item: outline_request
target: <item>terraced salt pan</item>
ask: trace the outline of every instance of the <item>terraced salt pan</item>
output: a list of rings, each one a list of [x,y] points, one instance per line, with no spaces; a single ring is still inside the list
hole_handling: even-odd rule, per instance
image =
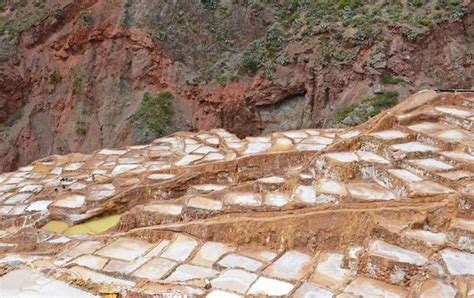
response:
[[[258,182],[265,184],[283,184],[285,181],[285,179],[279,176],[269,176],[271,177],[266,177],[257,179]]]
[[[387,130],[383,131],[376,132],[369,134],[369,135],[374,137],[378,139],[385,140],[392,140],[396,139],[405,138],[409,136],[407,133],[401,131],[395,130]]]
[[[245,139],[249,142],[260,143],[270,143],[272,141],[271,137],[265,136],[259,136],[257,137],[248,137]]]
[[[456,130],[452,130],[442,131],[434,135],[437,137],[450,141],[455,141],[459,142],[465,140],[471,140],[473,139],[472,134],[464,131],[463,130],[455,129]]]
[[[136,270],[138,268],[143,265],[148,261],[151,259],[144,257],[138,257],[137,259],[132,262],[123,261],[119,260],[111,259],[103,269],[104,271],[109,272],[115,273],[115,272],[123,274],[129,274]]]
[[[321,136],[312,136],[308,138],[304,140],[303,139],[303,143],[312,144],[329,145],[333,143],[335,139]]]
[[[271,148],[272,144],[270,143],[248,143],[247,148],[243,153],[244,155],[248,155],[253,154],[264,152]]]
[[[81,183],[77,182],[72,184],[71,184],[68,189],[72,190],[70,191],[75,191],[82,190],[88,187],[86,186],[88,185]]]
[[[218,152],[218,150],[216,148],[207,146],[201,146],[192,153],[199,154],[203,154],[203,155],[207,154],[211,152]]]
[[[144,210],[149,211],[147,212],[159,213],[165,215],[177,216],[181,214],[182,208],[182,206],[173,204],[156,204],[154,205],[148,205],[144,206]]]
[[[206,155],[200,162],[200,163],[206,161],[213,161],[224,160],[225,158],[225,156],[223,154],[215,152],[214,152]]]
[[[445,130],[449,127],[453,127],[448,125],[436,122],[423,122],[421,123],[420,123],[408,126],[409,129],[419,132],[428,133],[434,133]]]
[[[459,171],[455,171],[449,172],[438,173],[438,175],[447,179],[454,181],[456,181],[464,179],[469,179],[474,177],[474,173],[466,171],[460,170]]]
[[[226,145],[231,149],[237,149],[242,148],[245,144],[242,142],[227,142]]]
[[[351,196],[354,198],[362,200],[392,200],[396,198],[396,197],[393,193],[377,184],[373,183],[351,183],[347,185],[348,192],[352,195]]]
[[[209,137],[211,138],[206,138],[205,141],[210,144],[214,145],[218,145],[220,141],[219,140],[217,137]]]
[[[9,213],[13,208],[13,206],[0,206],[0,214],[5,215],[9,214]]]
[[[125,150],[118,150],[106,149],[102,149],[102,150],[98,152],[98,154],[107,155],[122,155],[127,153],[129,151]]]
[[[16,184],[18,187],[18,184],[22,183],[25,180],[22,178],[17,177],[13,177],[6,180],[4,184]],[[21,175],[24,176],[24,173]]]
[[[363,277],[359,277],[354,280],[345,288],[344,292],[347,293],[362,297],[374,297],[397,298],[401,298],[406,297],[406,292],[401,287],[388,284],[375,280]],[[367,294],[370,293],[370,296]]]
[[[457,218],[459,219],[454,220],[451,227],[464,230],[474,233],[474,220],[472,220]]]
[[[3,184],[5,185],[0,185],[0,192],[6,192],[14,189],[17,188],[17,185],[13,184]]]
[[[305,151],[318,151],[322,150],[328,146],[324,145],[316,144],[311,144],[301,143],[299,145],[298,143],[295,147],[296,150]]]
[[[448,269],[450,274],[455,275],[474,275],[474,266],[471,265],[474,264],[474,254],[459,251],[447,248],[441,251],[441,256],[445,263]]]
[[[0,295],[6,297],[60,297],[83,298],[96,297],[91,294],[64,283],[44,276],[42,273],[27,269],[18,269],[9,272],[0,277],[0,288],[2,293]]]
[[[199,192],[204,193],[208,193],[213,191],[217,191],[225,189],[227,187],[226,185],[210,184],[202,184],[198,185],[195,185],[191,186],[191,189],[197,190]]]
[[[74,264],[92,269],[97,270],[101,270],[104,266],[107,263],[108,259],[92,255],[84,255],[70,262],[70,264]]]
[[[169,272],[178,264],[173,261],[161,258],[154,258],[145,264],[133,273],[133,276],[153,280],[159,280],[165,276]]]
[[[445,152],[440,152],[441,155],[447,157],[447,158],[455,160],[459,162],[474,162],[474,156],[467,154],[463,152],[457,151],[443,151]]]
[[[456,289],[449,285],[448,285],[441,281],[437,279],[429,279],[424,282],[421,288],[420,298],[430,298],[437,297],[450,298],[454,298],[456,295]]]
[[[402,235],[405,235],[411,238],[414,238],[425,242],[431,244],[439,245],[443,245],[446,243],[447,237],[445,233],[434,233],[429,231],[421,230],[407,230],[402,233]]]
[[[76,266],[74,266],[69,270],[80,276],[85,280],[89,279],[94,282],[100,284],[100,283],[109,284],[114,284],[123,286],[127,286],[131,287],[135,286],[135,282],[127,280],[110,277],[110,276],[102,274],[96,272],[82,267]]]
[[[235,254],[228,254],[219,261],[218,263],[221,267],[228,268],[238,268],[254,272],[261,268],[264,264],[258,261],[251,259],[247,257]]]
[[[90,254],[94,252],[99,249],[102,245],[100,242],[96,241],[84,241],[70,249],[70,250],[66,251],[65,255],[72,258],[76,257],[83,254]]]
[[[176,261],[185,261],[191,254],[195,248],[198,244],[198,242],[192,238],[182,235],[178,235],[178,236],[171,245],[169,245],[165,251],[161,255],[161,257],[170,259]]]
[[[394,261],[412,264],[414,265],[421,266],[425,264],[428,261],[426,257],[416,252],[405,249],[379,240],[374,240],[376,241],[371,241],[369,248],[369,254],[374,255],[389,259]]]
[[[23,214],[26,207],[26,205],[16,205],[10,212],[9,214],[10,216]]]
[[[287,295],[290,293],[294,286],[290,283],[274,279],[263,277],[259,277],[255,283],[250,287],[248,294],[253,295],[281,296]]]
[[[389,164],[390,162],[384,158],[371,152],[359,150],[358,152],[357,150],[357,155],[359,156],[360,160],[367,162],[385,164]]]
[[[326,288],[337,290],[344,285],[349,276],[350,270],[342,268],[343,260],[344,255],[338,254],[328,253],[324,253],[319,257],[319,261],[311,278],[311,281]]]
[[[66,195],[61,197],[61,199],[55,201],[52,205],[52,206],[62,208],[78,208],[80,207],[84,204],[85,200],[85,196],[77,194],[69,194],[71,195]]]
[[[192,260],[191,263],[203,266],[210,267],[223,255],[234,250],[231,247],[225,244],[216,242],[206,242]]]
[[[151,248],[154,246],[146,241],[130,238],[119,238],[105,247],[98,251],[96,254],[102,256],[107,257],[114,258],[127,261],[131,261],[142,255]]]
[[[249,193],[229,193],[225,195],[224,200],[227,204],[232,205],[253,206],[260,206],[262,200],[260,195],[259,194]]]
[[[152,174],[147,177],[148,179],[153,180],[168,180],[173,178],[177,175],[172,174],[168,174],[159,173],[155,174]]]
[[[210,279],[217,275],[219,272],[213,269],[194,265],[184,264],[176,268],[173,272],[165,281],[170,283],[177,282],[182,282],[197,279]]]
[[[305,254],[295,251],[288,251],[284,254],[271,265],[264,270],[265,274],[270,276],[279,278],[287,280],[299,280],[303,277],[311,262],[311,257]]]
[[[317,286],[310,283],[303,283],[298,289],[292,296],[295,298],[312,298],[310,297],[319,298],[332,298],[334,294],[330,291],[326,289],[318,287]]]
[[[224,290],[245,294],[249,288],[252,283],[256,280],[258,276],[256,274],[247,272],[243,270],[237,269],[230,269],[225,271],[216,278],[211,281],[212,288]]]
[[[314,186],[310,185],[298,185],[294,191],[292,196],[296,202],[305,203],[315,203],[317,199]]]
[[[398,178],[405,181],[410,182],[418,182],[424,180],[421,178],[409,171],[404,169],[390,169],[389,172]]]
[[[188,165],[193,162],[202,158],[204,156],[202,155],[193,154],[190,154],[183,156],[180,160],[175,163],[175,166],[184,166]]]
[[[26,185],[21,188],[20,188],[19,192],[27,192],[38,193],[43,190],[43,186],[42,185],[28,184],[30,185]]]
[[[62,174],[63,170],[61,167],[57,167],[53,169],[53,171],[52,169],[50,173],[55,175],[59,175],[58,176]]]
[[[239,248],[239,250],[240,255],[241,254],[263,262],[271,262],[275,259],[277,255],[275,252],[259,248],[247,247],[243,247]]]
[[[409,162],[419,166],[426,169],[434,171],[441,170],[449,170],[453,168],[451,165],[432,158],[428,158],[426,159],[422,159],[410,160]]]
[[[71,163],[67,165],[62,169],[65,171],[74,171],[78,170],[82,167],[84,163]]]
[[[324,156],[326,156],[331,159],[341,162],[346,163],[351,162],[355,162],[359,160],[358,156],[354,153],[350,152],[336,152],[334,153],[328,153]]]
[[[318,182],[317,187],[317,192],[320,193],[335,194],[333,195],[346,196],[347,194],[346,189],[344,184],[340,182],[329,180],[323,179]]]
[[[224,202],[211,199],[204,197],[190,197],[186,205],[187,207],[192,208],[207,210],[212,211],[218,211],[222,209],[223,207],[223,203]]]
[[[91,190],[88,196],[87,195],[87,200],[95,201],[99,201],[112,196],[115,192],[115,188],[113,184],[100,184],[98,185],[94,185],[90,187]]]
[[[192,152],[201,146],[202,145],[196,144],[190,144],[192,145],[188,145],[186,146],[184,151],[187,153],[191,153]]]
[[[421,152],[435,152],[439,150],[438,148],[418,142],[414,141],[416,142],[411,142],[399,144],[391,145],[390,148],[404,152],[408,153]]]
[[[283,134],[287,137],[294,139],[303,139],[308,137],[308,134],[302,131],[290,131],[288,132],[284,132]]]
[[[170,240],[165,239],[163,240],[162,240],[152,249],[145,255],[146,258],[150,258],[158,256],[164,249],[168,247],[171,242]]]
[[[425,196],[443,194],[447,194],[455,192],[453,190],[442,185],[434,182],[432,181],[422,181],[420,182],[414,182],[409,184],[409,188],[412,196]]]
[[[111,174],[112,176],[116,176],[130,171],[138,168],[140,166],[136,164],[127,164],[125,165],[118,165],[112,170]]]
[[[6,204],[16,204],[23,203],[31,197],[33,195],[30,193],[18,193],[7,198],[5,201]]]
[[[464,118],[471,116],[473,114],[469,111],[460,109],[454,107],[442,106],[438,106],[434,108],[441,112],[455,116],[458,116]]]
[[[281,207],[287,204],[289,199],[287,194],[278,192],[269,192],[265,194],[264,200],[264,204],[268,206]]]

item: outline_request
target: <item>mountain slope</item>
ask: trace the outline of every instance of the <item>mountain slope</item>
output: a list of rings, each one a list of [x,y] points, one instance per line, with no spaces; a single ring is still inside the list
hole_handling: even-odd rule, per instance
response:
[[[331,126],[330,119],[337,107],[361,98],[373,96],[374,91],[388,90],[397,91],[402,98],[416,90],[439,86],[471,88],[473,84],[474,27],[472,14],[474,4],[464,1],[338,1],[203,1],[92,1],[36,1],[0,0],[2,42],[0,57],[0,171],[12,170],[33,160],[53,153],[90,152],[99,148],[146,142],[162,133],[222,127],[242,137],[279,130]],[[153,113],[137,113],[147,105],[153,108]]]

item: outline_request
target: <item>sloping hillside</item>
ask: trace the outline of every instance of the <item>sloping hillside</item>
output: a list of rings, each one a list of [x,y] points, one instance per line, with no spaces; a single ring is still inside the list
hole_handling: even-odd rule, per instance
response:
[[[471,88],[473,84],[474,27],[472,13],[474,6],[470,1],[422,0],[373,1],[351,0],[332,1],[314,0],[256,1],[252,0],[150,1],[109,0],[49,1],[2,0],[0,4],[0,171],[12,170],[33,160],[50,154],[76,152],[89,153],[98,148],[143,143],[163,134],[179,130],[195,130],[222,127],[241,137],[280,130],[354,125],[378,112],[377,106],[347,112],[338,122],[333,119],[338,107],[379,95],[398,94],[400,99],[418,90],[437,86]]]

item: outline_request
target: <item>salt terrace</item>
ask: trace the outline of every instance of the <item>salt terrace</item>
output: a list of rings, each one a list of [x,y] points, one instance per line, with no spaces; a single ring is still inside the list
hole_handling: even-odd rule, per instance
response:
[[[243,139],[223,130],[194,133],[178,133],[142,146],[100,150],[91,155],[74,154],[48,157],[16,171],[0,175],[0,296],[53,296],[84,297],[107,294],[141,296],[171,293],[178,295],[220,297],[265,296],[322,297],[474,297],[474,93],[439,93],[424,91],[410,97],[394,108],[353,129],[299,130]]]

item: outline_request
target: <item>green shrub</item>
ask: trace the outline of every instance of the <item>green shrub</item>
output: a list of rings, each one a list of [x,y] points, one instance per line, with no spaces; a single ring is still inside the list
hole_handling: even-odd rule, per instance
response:
[[[0,126],[0,132],[2,132],[6,131],[12,127],[23,117],[24,113],[23,108],[19,108],[21,109],[16,110],[14,114],[7,119],[7,121],[1,125]]]
[[[164,132],[165,127],[170,123],[172,114],[171,103],[173,96],[170,92],[162,92],[154,96],[147,92],[144,96],[142,104],[138,111],[132,116],[133,122],[136,128],[140,130],[147,129],[153,133],[155,137],[160,137]]]
[[[75,95],[83,94],[83,85],[85,78],[85,76],[83,72],[79,69],[75,67],[74,67],[70,69],[70,73],[72,78],[72,93]]]
[[[398,92],[394,91],[389,91],[382,94],[379,94],[373,97],[363,99],[349,105],[340,107],[336,110],[330,121],[331,125],[335,127],[344,127],[358,125],[379,114],[382,110],[390,108],[394,106],[398,103]],[[350,115],[353,119],[348,122],[345,121]]]
[[[394,77],[389,75],[382,75],[379,79],[380,83],[383,84],[397,84],[406,82],[401,78],[399,77]]]
[[[225,86],[227,82],[227,78],[223,76],[220,76],[216,78],[217,83],[220,85],[224,87]]]
[[[427,0],[409,0],[408,3],[408,4],[413,6],[420,7],[426,4]]]
[[[85,136],[87,133],[87,129],[83,127],[78,127],[76,130],[77,135],[81,136]]]
[[[259,59],[256,54],[250,53],[245,53],[242,61],[242,65],[244,70],[246,74],[251,75],[253,75],[258,71],[260,62]]]
[[[78,17],[77,17],[81,25],[88,28],[92,26],[93,24],[93,20],[91,15],[88,11],[84,10],[81,10],[78,15]]]
[[[373,106],[377,109],[386,109],[394,106],[398,103],[398,99],[399,93],[395,91],[388,91],[382,94],[379,94],[371,98],[367,98],[362,100],[361,103],[364,104]]]
[[[62,76],[58,73],[57,72],[53,73],[50,77],[50,81],[49,79],[50,84],[55,85],[55,86],[61,82],[62,80]]]
[[[323,66],[324,66],[328,65],[332,56],[335,52],[335,50],[330,38],[325,36],[322,40],[321,45],[319,56],[319,64]]]
[[[352,104],[348,105],[337,108],[331,120],[332,125],[336,125],[342,122],[350,113],[354,111],[354,109],[359,105],[355,104]]]
[[[418,24],[423,26],[431,28],[433,27],[433,23],[432,20],[425,18],[418,18],[417,21]]]
[[[241,63],[241,70],[248,75],[254,75],[259,69],[263,69],[264,74],[269,74],[273,71],[277,58],[280,56],[281,52],[291,39],[291,35],[288,33],[276,28],[270,28],[267,32],[264,38],[255,41],[245,50]]]
[[[362,5],[362,1],[360,0],[339,0],[337,6],[338,9],[343,9],[347,7],[354,9],[359,7]]]

